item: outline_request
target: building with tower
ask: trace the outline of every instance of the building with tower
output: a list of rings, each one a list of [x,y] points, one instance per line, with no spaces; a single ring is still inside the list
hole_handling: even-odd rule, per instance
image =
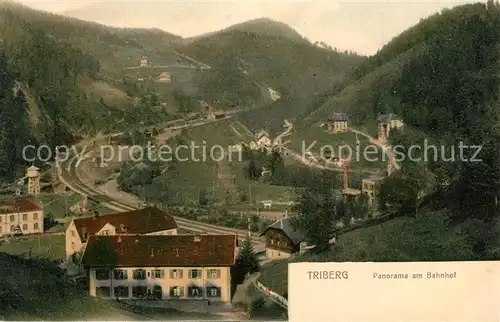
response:
[[[40,169],[33,165],[27,169],[27,171],[26,175],[28,182],[28,186],[27,193],[30,195],[36,195],[40,194],[40,178],[39,171]]]
[[[403,127],[403,122],[401,118],[394,114],[384,114],[386,115],[381,115],[377,118],[378,130],[378,140],[383,143],[386,143],[391,129],[398,129]]]

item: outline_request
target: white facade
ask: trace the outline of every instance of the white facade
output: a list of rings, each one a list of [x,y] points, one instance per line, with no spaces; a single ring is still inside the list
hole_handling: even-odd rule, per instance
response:
[[[16,212],[0,214],[0,236],[11,235],[18,233],[27,234],[42,233],[44,228],[44,217],[43,210],[36,210],[38,211],[20,212]]]

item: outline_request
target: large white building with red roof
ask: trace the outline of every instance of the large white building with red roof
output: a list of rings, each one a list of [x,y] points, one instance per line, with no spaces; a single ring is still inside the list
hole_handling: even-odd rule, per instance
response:
[[[12,200],[4,200],[0,201],[0,236],[5,236],[23,234],[29,234],[42,233],[44,228],[44,215],[42,206],[28,199],[16,199]]]

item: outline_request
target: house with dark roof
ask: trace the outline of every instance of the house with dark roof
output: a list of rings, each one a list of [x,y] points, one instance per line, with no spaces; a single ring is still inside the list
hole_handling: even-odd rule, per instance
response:
[[[348,128],[348,124],[349,120],[347,114],[343,113],[333,113],[331,117],[327,119],[327,128],[329,132],[336,133],[340,133],[347,132]]]
[[[381,184],[385,179],[385,177],[372,175],[372,176],[367,177],[362,179],[361,188],[361,192],[366,195],[367,195],[368,199],[368,203],[370,206],[374,206],[376,202],[376,198],[378,190]]]
[[[81,252],[85,247],[90,236],[95,235],[125,235],[129,234],[150,235],[176,235],[178,226],[173,217],[161,210],[155,207],[147,207],[142,209],[125,212],[102,215],[95,214],[94,216],[77,218],[73,219],[66,231],[66,256],[69,260],[73,254]]]
[[[90,295],[105,298],[136,299],[152,298],[157,299],[202,299],[217,302],[231,302],[231,266],[235,264],[237,240],[236,234],[230,235],[165,235],[161,236],[139,235],[91,236],[82,258],[82,263],[88,272]]]
[[[389,133],[391,129],[398,129],[403,127],[404,125],[402,118],[398,116],[395,114],[386,114],[382,115],[379,115],[377,119],[378,130],[378,139],[382,142],[386,142],[389,136]]]
[[[13,199],[9,200],[4,200],[0,201],[0,236],[4,236],[20,234],[30,234],[43,232],[43,225],[44,215],[42,206],[28,199]]]
[[[293,216],[280,219],[268,227],[262,232],[261,236],[265,236],[266,242],[266,258],[270,260],[286,258],[300,251],[300,244],[305,241],[305,237],[302,233],[295,230],[291,225],[291,220]]]

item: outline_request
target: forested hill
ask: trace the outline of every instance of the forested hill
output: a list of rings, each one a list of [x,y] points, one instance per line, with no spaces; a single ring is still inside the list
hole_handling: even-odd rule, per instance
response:
[[[100,131],[115,131],[143,120],[149,109],[143,106],[135,106],[133,98],[116,88],[101,81],[98,75],[101,68],[101,61],[92,52],[92,45],[83,50],[78,41],[69,39],[73,31],[76,38],[82,33],[92,38],[92,27],[88,30],[71,28],[77,19],[65,21],[63,17],[48,14],[10,3],[0,3],[0,134],[0,181],[8,180],[17,175],[15,171],[17,167],[24,164],[21,152],[25,144],[46,144],[53,146],[60,144],[68,144],[81,135],[92,135]],[[106,90],[121,93],[121,101],[105,100],[93,90],[99,85]],[[67,37],[58,37],[56,32],[65,33]],[[156,121],[162,116],[157,113],[153,116]],[[101,40],[97,35],[93,39]],[[110,42],[117,39],[111,37]]]

